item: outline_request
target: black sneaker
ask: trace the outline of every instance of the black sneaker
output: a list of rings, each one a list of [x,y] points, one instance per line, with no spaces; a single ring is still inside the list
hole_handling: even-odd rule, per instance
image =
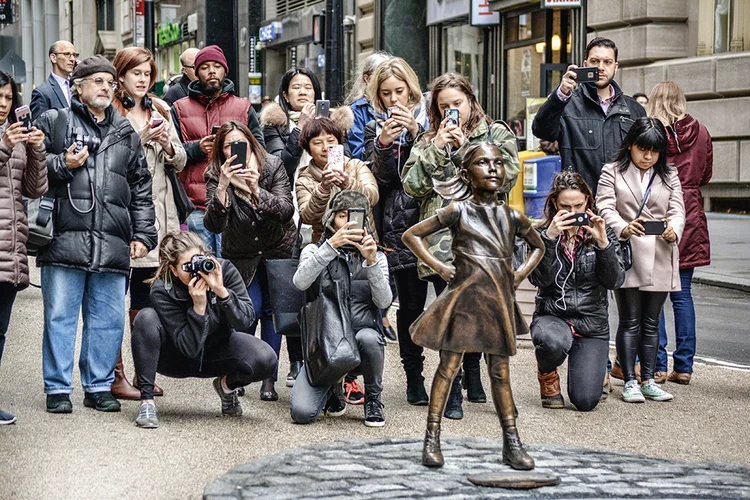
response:
[[[398,342],[398,338],[396,332],[391,325],[388,326],[383,328],[383,331],[385,339],[388,342],[394,343]]]
[[[324,411],[327,416],[332,416],[336,417],[344,415],[346,408],[346,400],[342,396],[341,391],[337,391],[332,389],[329,393],[328,399],[325,406]]]
[[[429,397],[424,387],[424,380],[418,381],[407,381],[407,386],[406,393],[407,401],[410,405],[419,406],[426,406],[429,402]]]
[[[95,408],[97,411],[108,412],[118,412],[121,410],[121,406],[118,400],[114,397],[110,391],[103,392],[98,392],[94,393],[84,392],[84,406],[91,408]]]
[[[379,394],[375,396],[366,397],[365,408],[365,414],[364,425],[370,427],[382,427],[385,423],[385,418],[383,412],[384,405],[381,403]]]
[[[13,414],[0,410],[0,425],[8,425],[12,424],[16,421],[16,417]]]
[[[286,378],[286,387],[293,387],[295,381],[297,377],[301,371],[303,363],[300,361],[295,361],[290,363],[290,370]]]
[[[64,414],[72,413],[73,408],[72,403],[68,394],[51,394],[46,396],[46,412]]]
[[[222,416],[236,416],[238,417],[242,415],[243,411],[237,395],[236,389],[229,394],[225,394],[221,385],[221,377],[216,377],[213,382],[213,386],[220,398],[222,403]]]

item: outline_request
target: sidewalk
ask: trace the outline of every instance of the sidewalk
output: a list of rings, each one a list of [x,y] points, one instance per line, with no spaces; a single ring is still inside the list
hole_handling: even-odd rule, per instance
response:
[[[707,217],[711,244],[711,266],[696,268],[693,281],[699,283],[735,289],[750,292],[750,216],[726,214],[708,213]]]

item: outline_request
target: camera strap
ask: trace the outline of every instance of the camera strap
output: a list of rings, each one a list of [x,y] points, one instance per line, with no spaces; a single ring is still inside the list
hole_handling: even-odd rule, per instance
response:
[[[68,114],[66,109],[59,109],[54,122],[52,152],[55,154],[61,154],[65,149],[65,140],[68,121]],[[54,204],[56,188],[50,186],[47,192],[41,199],[37,216],[37,224],[41,227],[46,227],[52,215],[54,208]]]
[[[649,181],[641,203],[635,218],[636,219],[640,217],[647,201],[650,196],[652,184],[657,174],[652,170],[651,176]]]

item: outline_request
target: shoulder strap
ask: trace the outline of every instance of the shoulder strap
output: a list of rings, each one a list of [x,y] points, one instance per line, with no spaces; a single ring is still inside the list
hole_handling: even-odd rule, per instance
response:
[[[635,218],[639,218],[641,214],[650,195],[652,183],[657,175],[653,170],[648,184],[641,203]]]
[[[52,154],[61,154],[65,149],[65,138],[67,129],[68,115],[66,109],[58,109],[54,124],[53,135]],[[42,227],[46,227],[52,215],[54,208],[54,202],[56,189],[50,185],[48,192],[41,198],[37,216],[37,224]]]

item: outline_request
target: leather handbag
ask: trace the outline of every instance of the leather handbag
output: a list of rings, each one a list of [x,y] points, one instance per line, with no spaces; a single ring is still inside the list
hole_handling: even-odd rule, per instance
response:
[[[54,236],[53,216],[56,188],[50,187],[47,193],[42,197],[33,199],[24,197],[24,202],[27,215],[28,226],[27,251],[29,255],[36,256],[40,250],[50,244]],[[58,110],[54,124],[52,154],[61,154],[65,148],[65,138],[68,122],[67,110]]]
[[[633,262],[632,246],[629,239],[619,241],[621,257],[625,272],[632,268]],[[652,174],[640,205],[636,215],[634,219],[638,219],[640,216],[650,195],[652,183],[657,174],[652,172]]]
[[[166,173],[172,188],[174,201],[176,208],[180,224],[184,224],[188,217],[196,208],[188,196],[184,187],[178,178],[177,172],[172,167],[166,167]]]
[[[351,326],[351,321],[343,284],[332,279],[333,286],[323,290],[321,286],[322,278],[317,279],[319,293],[318,297],[304,305],[300,313],[300,322],[302,335],[303,355],[308,379],[311,385],[317,387],[324,387],[333,385],[360,364],[361,360],[354,332]],[[327,268],[323,273],[328,273]]]
[[[292,257],[288,259],[269,259],[265,261],[266,271],[268,279],[270,300],[274,327],[277,333],[292,337],[300,337],[300,327],[298,319],[299,313],[305,304],[305,292],[297,289],[293,282],[293,277],[299,264],[300,244],[300,235],[301,219],[297,228],[297,233],[292,253]]]

